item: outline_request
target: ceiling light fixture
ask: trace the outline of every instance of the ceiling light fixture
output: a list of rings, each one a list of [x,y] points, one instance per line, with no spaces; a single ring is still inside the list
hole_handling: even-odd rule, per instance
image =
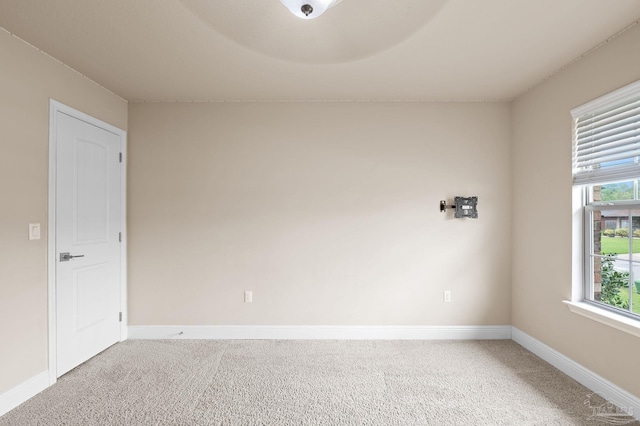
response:
[[[327,9],[340,2],[342,0],[280,0],[291,12],[291,13],[300,18],[305,19],[313,19],[318,17],[324,13]]]

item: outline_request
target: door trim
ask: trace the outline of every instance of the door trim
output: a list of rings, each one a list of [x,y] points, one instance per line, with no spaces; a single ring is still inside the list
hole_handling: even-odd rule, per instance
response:
[[[123,156],[121,171],[121,213],[122,241],[120,246],[121,272],[121,285],[120,308],[123,317],[120,326],[120,341],[127,340],[127,324],[128,320],[127,309],[127,244],[126,201],[127,132],[50,98],[49,149],[48,209],[47,244],[48,317],[48,363],[49,385],[53,385],[57,380],[57,360],[56,311],[56,207],[56,187],[57,165],[56,161],[57,147],[57,113],[60,112],[115,134],[120,138],[121,149]]]

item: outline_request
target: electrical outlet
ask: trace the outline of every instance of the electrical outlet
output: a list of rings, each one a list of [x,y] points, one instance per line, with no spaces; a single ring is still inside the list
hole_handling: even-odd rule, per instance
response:
[[[452,301],[451,296],[451,291],[444,291],[443,294],[444,302],[446,303],[450,303]]]
[[[252,291],[245,291],[244,294],[244,302],[247,303],[252,303]]]

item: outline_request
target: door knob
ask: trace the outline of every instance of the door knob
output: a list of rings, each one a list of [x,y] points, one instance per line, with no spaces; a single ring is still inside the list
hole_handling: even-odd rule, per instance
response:
[[[68,252],[64,253],[60,253],[60,262],[63,262],[68,261],[74,258],[83,257],[85,256],[83,255],[72,255]]]

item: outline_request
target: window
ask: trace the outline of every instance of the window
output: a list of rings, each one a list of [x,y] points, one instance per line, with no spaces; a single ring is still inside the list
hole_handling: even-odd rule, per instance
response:
[[[585,246],[586,281],[584,285],[584,298],[592,302],[603,304],[610,308],[640,316],[640,199],[620,200],[616,198],[605,199],[601,193],[610,188],[611,184],[602,185],[588,185],[586,189],[585,222],[588,236]],[[615,228],[606,228],[606,222],[615,222]]]
[[[595,100],[572,111],[574,121],[573,144],[573,166],[574,186],[582,190],[585,232],[583,240],[584,262],[583,300],[608,310],[640,320],[640,115],[640,80],[601,98]]]

